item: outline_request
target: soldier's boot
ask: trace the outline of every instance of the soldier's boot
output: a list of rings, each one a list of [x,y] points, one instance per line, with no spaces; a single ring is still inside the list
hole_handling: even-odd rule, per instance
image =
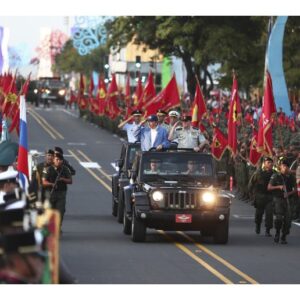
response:
[[[256,224],[256,229],[255,230],[256,234],[260,234],[261,228],[260,224]]]
[[[280,236],[280,231],[278,230],[276,230],[276,233],[274,238],[274,242],[277,243],[279,242]]]
[[[271,232],[270,234],[270,229],[268,228],[266,228],[265,235],[267,237],[272,237]]]
[[[282,235],[281,240],[281,244],[287,244],[286,237],[286,235]]]

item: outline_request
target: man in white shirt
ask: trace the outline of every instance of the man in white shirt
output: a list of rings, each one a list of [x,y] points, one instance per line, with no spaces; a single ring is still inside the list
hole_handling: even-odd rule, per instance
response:
[[[136,139],[133,134],[134,128],[140,124],[142,115],[142,111],[138,110],[136,110],[131,113],[131,114],[133,117],[133,122],[132,124],[128,123],[132,118],[130,119],[128,119],[122,122],[118,125],[118,128],[127,132],[127,138],[129,143],[135,143],[136,141]]]

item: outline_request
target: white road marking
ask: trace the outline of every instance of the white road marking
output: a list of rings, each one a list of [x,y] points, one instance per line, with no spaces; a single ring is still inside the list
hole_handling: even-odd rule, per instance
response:
[[[65,109],[57,109],[63,112],[76,118],[78,118],[78,114],[73,113]]]
[[[90,169],[94,168],[95,169],[99,169],[102,167],[96,162],[80,162],[81,165],[85,168]]]
[[[254,216],[250,215],[241,215],[233,214],[233,217],[239,219],[254,219]]]
[[[123,142],[127,141],[123,138],[120,138],[121,143],[122,142]]]
[[[117,138],[119,137],[115,134],[113,134],[113,137]]]
[[[115,162],[112,162],[111,165],[116,171],[119,171],[119,169],[116,165]]]
[[[67,143],[68,145],[75,146],[86,146],[87,144],[86,143],[78,142],[71,142]]]

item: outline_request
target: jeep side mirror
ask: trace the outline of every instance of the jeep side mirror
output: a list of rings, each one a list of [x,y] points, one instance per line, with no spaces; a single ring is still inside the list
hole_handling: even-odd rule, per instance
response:
[[[117,160],[115,161],[115,165],[119,167],[120,168],[122,168],[123,164],[124,163],[122,159]]]

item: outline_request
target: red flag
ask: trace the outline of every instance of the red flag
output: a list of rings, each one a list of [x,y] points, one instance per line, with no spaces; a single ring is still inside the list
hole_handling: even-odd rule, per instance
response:
[[[108,115],[111,119],[115,119],[120,113],[120,110],[117,104],[118,89],[116,81],[115,74],[112,74],[112,80],[108,88],[107,96],[106,100],[107,104],[107,111]]]
[[[97,100],[93,98],[93,92],[95,87],[94,84],[93,77],[91,74],[89,88],[88,92],[89,96],[89,109],[92,113],[96,113],[96,112],[98,109],[97,104],[99,103],[95,103],[96,101]]]
[[[17,100],[18,94],[16,84],[16,74],[15,74],[10,83],[9,89],[7,91],[2,107],[2,112],[3,116],[6,115],[8,116],[9,112],[10,112],[11,106],[15,104]]]
[[[29,87],[31,73],[30,73],[27,78],[23,85],[19,94],[15,100],[16,101],[12,101],[11,104],[10,110],[8,111],[7,116],[10,116],[12,120],[15,118],[15,114],[19,115],[19,108],[20,98],[19,100],[20,95],[24,95],[26,99],[26,95]]]
[[[192,121],[192,125],[197,128],[199,124],[204,115],[207,113],[206,105],[204,99],[201,89],[198,79],[197,78],[197,82],[195,94],[193,106],[191,110]]]
[[[276,112],[276,108],[274,100],[273,92],[272,87],[272,80],[270,75],[268,71],[266,73],[266,86],[264,91],[264,95],[262,111],[261,116],[259,122],[258,134],[257,151],[265,155],[273,156],[273,152],[272,150],[273,146],[272,133],[272,125]]]
[[[107,94],[106,87],[103,77],[104,76],[100,76],[99,78],[98,85],[98,91],[97,95],[98,99],[98,104],[99,108],[98,113],[100,116],[103,116],[105,111],[106,103],[106,98]]]
[[[222,157],[224,153],[228,146],[228,140],[227,138],[218,127],[214,127],[213,134],[213,140],[211,146],[211,152],[214,158],[219,161]]]
[[[84,97],[84,93],[85,87],[84,78],[82,74],[80,74],[80,79],[78,95],[78,105],[81,110],[85,110],[87,108],[87,104],[88,104],[85,98]]]
[[[158,109],[161,109],[166,111],[178,106],[180,106],[180,100],[175,74],[174,74],[170,81],[164,89],[155,97],[147,103],[145,105],[145,117],[156,113]]]
[[[145,87],[141,96],[141,99],[137,108],[137,109],[141,110],[147,106],[151,99],[153,99],[156,95],[156,89],[154,83],[153,75],[151,71],[150,71],[148,75],[147,81],[145,85]]]
[[[233,82],[231,98],[230,105],[228,123],[228,146],[234,155],[236,155],[237,149],[237,125],[241,124],[240,123],[239,121],[241,116],[241,110],[240,101],[238,93],[238,84],[235,74],[233,77]]]
[[[136,108],[140,106],[140,102],[142,101],[141,95],[142,97],[143,89],[142,84],[140,76],[138,78],[137,84],[133,97],[133,103],[134,109],[138,109]]]
[[[259,162],[262,155],[262,154],[257,151],[257,145],[258,133],[253,127],[253,132],[250,146],[249,161],[253,166],[257,166],[258,162]]]

